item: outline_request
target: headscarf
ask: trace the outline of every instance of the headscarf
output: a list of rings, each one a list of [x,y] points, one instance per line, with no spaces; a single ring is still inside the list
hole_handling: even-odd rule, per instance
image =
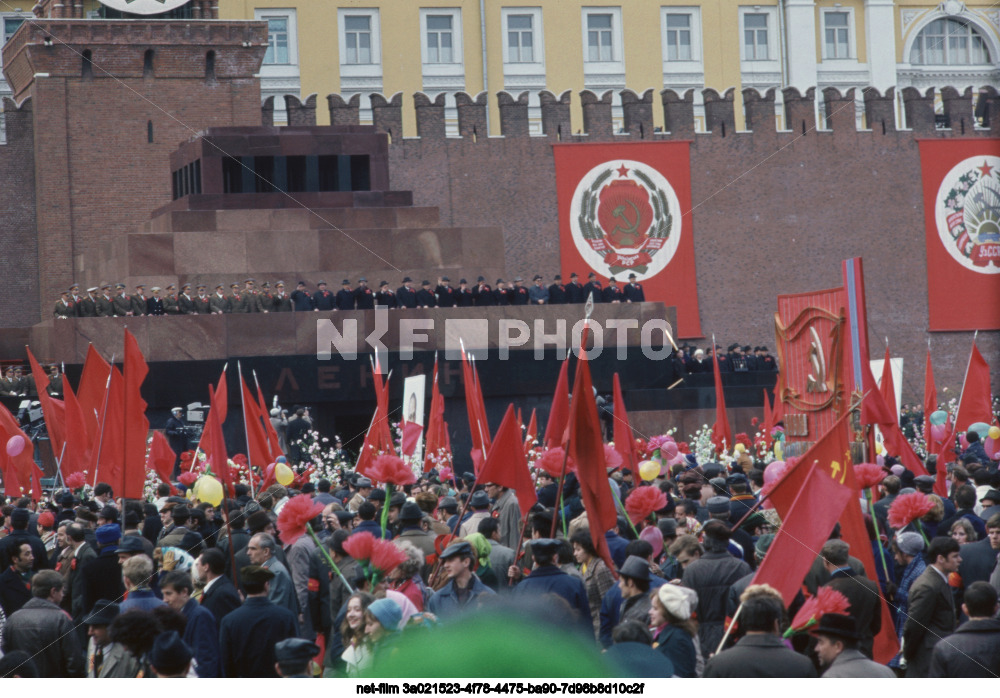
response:
[[[465,537],[465,539],[472,547],[476,555],[479,567],[485,567],[489,566],[489,561],[492,545],[490,542],[482,533],[476,532]]]

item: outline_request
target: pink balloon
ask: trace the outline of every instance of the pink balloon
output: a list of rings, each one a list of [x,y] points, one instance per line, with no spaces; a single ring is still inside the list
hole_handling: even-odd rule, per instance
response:
[[[969,444],[966,438],[966,434],[962,433],[959,438],[960,444],[963,450],[968,449]]]
[[[895,476],[900,477],[904,474],[905,470],[905,466],[898,464],[891,466],[891,471]]]
[[[785,462],[781,461],[774,461],[767,465],[764,471],[764,480],[765,484],[778,480],[785,473],[787,466]]]
[[[932,425],[930,431],[931,435],[934,440],[940,441],[944,439],[946,435],[944,425]]]
[[[991,454],[996,452],[1000,447],[1000,443],[990,437],[986,437],[984,444],[984,448],[987,454]]]
[[[876,456],[876,462],[878,466],[883,467],[884,467],[884,455],[880,454]]]
[[[11,437],[8,441],[6,447],[7,454],[12,458],[20,455],[23,451],[25,447],[25,441],[24,437],[18,434]]]
[[[678,452],[678,448],[676,442],[670,441],[672,442],[668,442],[662,446],[662,450],[672,459],[677,456]]]

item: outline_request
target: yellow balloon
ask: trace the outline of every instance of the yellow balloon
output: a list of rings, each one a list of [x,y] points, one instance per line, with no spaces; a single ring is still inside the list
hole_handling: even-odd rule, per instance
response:
[[[776,460],[783,460],[783,449],[781,441],[775,441],[773,449],[774,455]]]
[[[294,479],[294,472],[285,463],[278,463],[275,468],[275,478],[277,482],[283,486],[289,485]]]
[[[989,438],[996,440],[1000,439],[1000,427],[996,426],[991,426],[988,433]]]
[[[220,505],[223,500],[224,494],[222,485],[215,477],[208,475],[202,475],[196,482],[193,488],[194,495],[199,501],[208,503],[215,507]]]
[[[735,452],[737,453],[741,453],[745,452],[745,445],[741,443],[737,443],[734,448]]]
[[[875,450],[877,455],[882,455],[884,451],[884,448],[882,443],[880,442],[876,442],[875,446]]]
[[[639,467],[639,473],[642,480],[647,481],[653,481],[660,473],[660,464],[651,460],[640,462]]]

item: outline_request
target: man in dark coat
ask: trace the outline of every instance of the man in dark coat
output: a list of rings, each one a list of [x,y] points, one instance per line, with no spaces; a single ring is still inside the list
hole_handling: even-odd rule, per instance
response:
[[[561,275],[557,274],[554,278],[554,283],[548,286],[548,292],[549,296],[548,305],[567,304],[567,291],[566,287],[561,280]]]
[[[342,289],[336,293],[336,306],[337,310],[354,310],[356,307],[355,293],[348,278],[342,281]]]
[[[927,549],[926,556],[928,567],[909,588],[908,603],[908,617],[903,629],[903,657],[906,661],[906,678],[928,676],[934,647],[940,640],[954,631],[956,619],[954,600],[948,581],[948,574],[958,571],[961,560],[959,543],[951,537],[934,537]]]
[[[417,307],[417,294],[413,287],[413,283],[411,278],[407,276],[403,278],[402,285],[396,291],[396,299],[399,308],[413,309]]]
[[[190,596],[194,588],[190,573],[174,570],[165,575],[160,584],[164,602],[173,609],[182,613],[186,619],[183,640],[191,650],[197,662],[196,671],[200,678],[220,678],[220,660],[218,639],[219,627],[212,613]]]
[[[224,675],[230,678],[246,677],[251,678],[276,678],[274,645],[282,640],[299,635],[296,616],[286,608],[275,605],[268,598],[269,585],[275,574],[269,570],[258,565],[249,565],[240,570],[242,586],[247,596],[243,606],[223,618],[220,629],[220,650]]]
[[[472,307],[474,304],[474,297],[472,289],[469,287],[466,279],[462,278],[459,283],[459,287],[455,291],[456,301],[458,307]]]
[[[982,540],[966,544],[961,546],[961,562],[958,572],[966,586],[977,581],[988,581],[996,565],[997,557],[1000,552],[1000,515],[993,515],[986,524],[987,536]],[[990,530],[998,532],[991,535]]]
[[[577,304],[585,302],[584,287],[579,283],[578,276],[575,272],[570,274],[570,280],[568,284],[566,284],[566,302],[570,304]]]
[[[176,457],[174,466],[173,475],[176,478],[180,473],[180,455],[188,448],[188,434],[183,418],[183,409],[180,407],[175,407],[171,409],[171,416],[167,421],[164,429],[168,442]]]
[[[637,275],[634,273],[630,273],[628,277],[630,282],[622,289],[626,300],[629,302],[645,302],[644,290],[642,286],[637,280]]]
[[[381,281],[379,290],[376,294],[376,304],[380,306],[384,306],[389,309],[394,309],[398,307],[396,294],[389,286],[388,281]]]
[[[326,281],[320,281],[317,286],[317,289],[313,296],[315,304],[315,308],[320,311],[326,311],[333,310],[336,306],[336,300],[334,294],[328,290]]]
[[[710,520],[702,528],[705,553],[701,558],[690,563],[684,570],[682,578],[683,585],[696,591],[698,595],[697,617],[699,621],[698,636],[704,652],[713,652],[723,637],[729,586],[751,572],[750,566],[743,560],[734,557],[727,551],[731,532],[727,524],[717,520]]]
[[[448,308],[457,306],[457,295],[455,290],[450,285],[450,279],[447,277],[440,277],[434,292],[437,297],[437,307]]]
[[[296,290],[289,295],[292,302],[294,311],[309,311],[316,310],[312,296],[306,289],[306,285],[304,281],[299,281],[296,286]]]
[[[485,277],[479,276],[477,280],[477,284],[473,292],[473,297],[475,306],[493,306],[498,303],[492,289],[486,282]]]
[[[367,280],[364,276],[359,279],[359,286],[354,290],[355,302],[355,308],[359,310],[372,310],[375,306],[375,295],[372,289],[367,286]]]
[[[615,277],[611,277],[609,280],[609,286],[603,290],[602,294],[604,303],[620,303],[625,301],[625,297],[621,288],[617,286],[617,281]]]
[[[422,308],[432,308],[437,307],[437,300],[429,280],[425,280],[421,282],[421,289],[416,292],[416,306]]]
[[[63,594],[63,577],[53,570],[42,570],[32,580],[31,597],[21,609],[9,616],[3,629],[2,643],[6,652],[23,651],[29,654],[38,669],[41,678],[67,678],[84,677],[86,673],[84,657],[80,644],[78,634],[73,632],[73,623],[59,605]],[[8,681],[4,687],[14,693]]]
[[[588,274],[588,283],[583,286],[583,302],[586,302],[588,297],[593,295],[594,304],[604,302],[602,285],[597,279],[595,273],[592,272]]]
[[[523,279],[519,276],[515,278],[511,296],[510,297],[510,304],[518,306],[530,304],[530,297],[528,289],[523,284]]]
[[[30,545],[25,542],[12,548],[11,554],[12,564],[0,574],[0,606],[8,618],[27,603],[31,598],[31,590],[32,566],[34,562],[34,556]]]
[[[117,550],[121,535],[121,530],[118,524],[105,524],[97,529],[95,533],[99,549],[97,557],[86,563],[80,571],[80,578],[83,604],[82,609],[89,612],[100,599],[116,600],[122,597],[125,591],[122,579],[121,567],[118,559]]]
[[[558,566],[556,558],[560,543],[557,539],[539,538],[531,541],[531,552],[535,566],[530,575],[521,580],[514,589],[513,594],[518,597],[540,597],[550,594],[556,594],[566,600],[573,613],[573,618],[567,618],[563,626],[569,628],[575,621],[575,626],[593,641],[593,626],[586,589],[581,578],[568,575]]]
[[[933,651],[929,676],[947,678],[996,678],[1000,673],[1000,621],[996,617],[998,610],[998,592],[988,583],[980,581],[966,587],[962,609],[969,619],[951,635],[938,642]]]
[[[475,554],[470,543],[463,540],[449,545],[440,555],[444,570],[449,580],[447,584],[435,593],[427,602],[427,610],[440,618],[454,617],[467,610],[478,609],[480,597],[491,597],[496,593],[484,584],[474,572]]]
[[[751,585],[741,596],[742,609],[739,620],[740,626],[746,633],[734,647],[723,651],[711,658],[706,664],[703,676],[707,678],[811,678],[816,676],[815,668],[808,658],[791,650],[782,641],[780,628],[784,607],[779,593],[767,585]],[[702,643],[701,648],[703,655],[708,655],[715,651],[721,636],[710,647]]]
[[[221,625],[222,619],[241,606],[242,601],[234,585],[225,574],[226,564],[226,557],[218,548],[209,548],[203,552],[196,561],[195,565],[199,575],[206,582],[201,599],[201,605],[210,611],[217,624]]]
[[[49,568],[49,557],[44,544],[38,536],[29,534],[30,513],[28,509],[16,507],[10,516],[12,531],[7,537],[0,539],[0,569],[5,569],[12,564],[12,554],[15,548],[19,548],[22,544],[27,543],[31,548],[34,558],[32,569],[34,571]]]
[[[855,623],[858,636],[858,648],[869,660],[872,656],[874,637],[880,632],[882,615],[879,589],[875,582],[855,573],[849,564],[849,544],[842,540],[834,539],[826,542],[821,550],[821,555],[826,569],[831,575],[831,580],[824,585],[842,593],[850,603],[848,613]]]

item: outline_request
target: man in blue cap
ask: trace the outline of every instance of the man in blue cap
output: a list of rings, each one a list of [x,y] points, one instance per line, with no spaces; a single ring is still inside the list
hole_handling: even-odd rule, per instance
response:
[[[447,584],[439,590],[428,600],[427,610],[437,616],[443,618],[457,614],[469,608],[476,608],[479,597],[484,595],[488,596],[495,595],[494,591],[485,585],[475,573],[476,560],[472,545],[465,541],[458,541],[447,547],[439,556],[449,580]]]
[[[82,610],[92,609],[99,599],[119,599],[124,593],[121,568],[117,554],[118,544],[121,538],[121,530],[118,524],[106,524],[97,528],[95,535],[99,550],[97,556],[86,563],[80,572],[80,581],[82,588]],[[74,597],[74,609],[76,605]]]
[[[184,678],[188,676],[193,655],[190,649],[183,641],[175,630],[160,633],[156,638],[149,655],[149,662],[155,673],[157,678]]]
[[[309,669],[310,662],[322,649],[313,642],[300,638],[289,638],[276,643],[274,652],[276,660],[275,669],[279,676],[283,678],[310,678]]]

